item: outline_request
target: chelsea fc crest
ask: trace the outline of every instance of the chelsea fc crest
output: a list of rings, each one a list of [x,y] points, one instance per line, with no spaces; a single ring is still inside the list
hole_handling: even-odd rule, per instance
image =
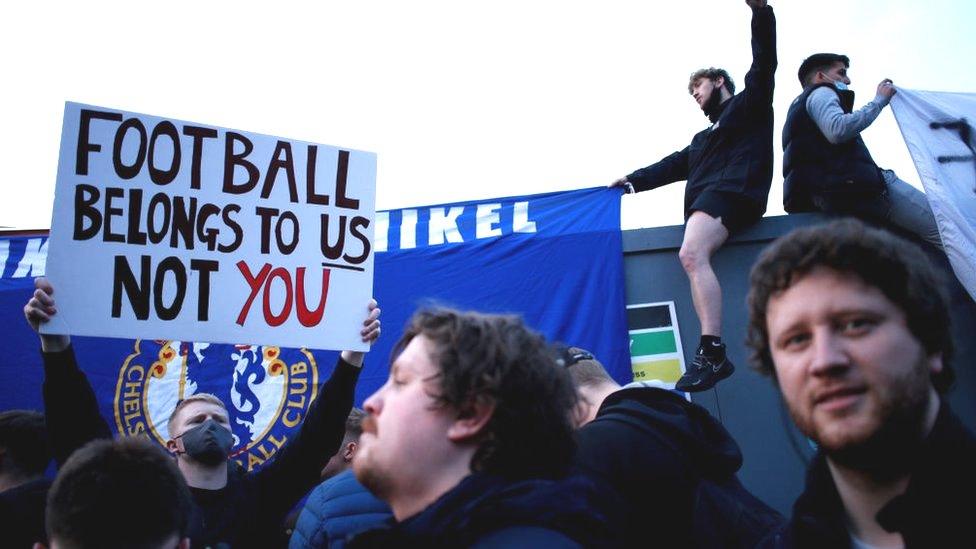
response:
[[[178,402],[196,393],[210,393],[220,398],[227,408],[234,440],[231,457],[248,471],[258,468],[284,445],[291,430],[299,426],[317,392],[318,374],[314,356],[308,350],[284,349],[273,346],[211,344],[190,342],[136,340],[133,352],[125,360],[120,370],[115,392],[114,413],[118,433],[126,435],[146,434],[162,446],[170,438],[167,423]]]

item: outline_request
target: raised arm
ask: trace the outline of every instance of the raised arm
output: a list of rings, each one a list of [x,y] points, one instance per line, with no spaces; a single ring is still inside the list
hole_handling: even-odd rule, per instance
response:
[[[353,405],[355,389],[364,359],[364,352],[343,351],[332,374],[310,406],[301,426],[270,463],[260,471],[249,476],[249,482],[255,482],[264,513],[268,516],[285,514],[301,497],[318,483],[321,469],[325,464],[340,448],[345,431],[345,422]],[[380,311],[375,300],[371,300],[360,334],[363,342],[371,344],[377,340],[380,334]]]
[[[776,50],[776,22],[772,7],[768,6],[765,0],[745,0],[752,10],[751,26],[752,32],[751,44],[753,57],[752,64],[744,80],[745,86],[746,100],[750,107],[757,109],[766,109],[771,107],[774,89],[774,77],[778,62]]]
[[[56,462],[59,466],[78,448],[95,439],[111,437],[111,431],[98,409],[97,399],[87,378],[78,366],[68,335],[39,334],[45,373],[43,388],[46,421],[51,446]],[[25,317],[34,330],[57,314],[54,298],[54,289],[46,279],[38,277],[35,281],[35,292],[24,308]]]

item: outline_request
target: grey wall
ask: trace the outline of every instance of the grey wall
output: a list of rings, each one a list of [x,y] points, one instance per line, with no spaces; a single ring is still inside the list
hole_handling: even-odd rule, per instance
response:
[[[745,459],[739,478],[758,496],[788,516],[792,503],[802,490],[805,461],[813,454],[809,444],[789,422],[778,392],[772,382],[751,369],[744,343],[748,313],[745,304],[749,271],[761,250],[777,237],[797,227],[822,222],[828,218],[812,214],[764,218],[760,223],[733,237],[714,255],[713,264],[723,290],[723,336],[730,358],[736,366],[735,374],[710,391],[693,395],[693,401],[705,407],[722,422],[739,443]],[[683,234],[683,226],[624,231],[623,238],[627,303],[674,301],[687,362],[697,346],[700,328],[692,303],[687,279],[677,256]],[[971,429],[976,429],[976,364],[964,358],[976,355],[976,306],[952,275],[944,256],[933,251],[930,255],[948,274],[953,307],[953,333],[957,348],[955,367],[958,381],[948,398],[953,409]]]

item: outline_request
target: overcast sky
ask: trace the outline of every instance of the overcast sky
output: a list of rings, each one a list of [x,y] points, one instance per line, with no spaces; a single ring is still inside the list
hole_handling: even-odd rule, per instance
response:
[[[688,74],[703,66],[724,66],[740,84],[750,62],[749,9],[742,0],[658,1],[516,1],[202,2],[19,2],[6,5],[0,28],[3,128],[0,134],[0,227],[49,228],[64,102],[68,100],[369,151],[378,153],[377,207],[381,209],[600,186],[683,147],[708,123],[686,91]],[[776,168],[767,215],[782,214],[780,130],[790,101],[800,92],[795,73],[802,58],[816,51],[834,51],[851,56],[850,75],[858,106],[872,98],[878,81],[888,76],[905,88],[976,93],[976,39],[973,35],[976,8],[971,0],[817,0],[771,2],[777,14],[779,65],[776,81]],[[680,224],[683,183],[624,198],[623,228]],[[876,160],[915,185],[919,180],[889,109],[863,134]]]

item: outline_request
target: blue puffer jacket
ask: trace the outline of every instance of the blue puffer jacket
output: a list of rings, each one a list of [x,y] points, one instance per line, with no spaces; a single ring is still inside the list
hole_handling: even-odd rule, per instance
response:
[[[301,512],[289,543],[289,549],[314,548],[328,547],[333,549],[342,547],[345,539],[349,534],[379,525],[392,515],[388,506],[374,496],[356,480],[351,470],[346,470],[316,487],[309,495],[305,506]]]

